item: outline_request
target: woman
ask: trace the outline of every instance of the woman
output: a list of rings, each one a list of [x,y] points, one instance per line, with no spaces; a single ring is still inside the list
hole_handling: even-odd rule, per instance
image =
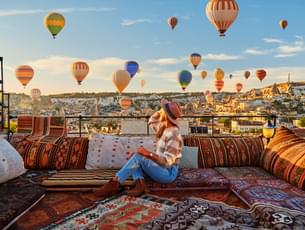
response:
[[[181,116],[181,111],[179,105],[174,102],[170,102],[163,99],[161,101],[161,110],[153,114],[149,120],[149,125],[156,131],[156,135],[159,140],[158,141],[156,153],[151,152],[142,147],[138,148],[137,153],[132,154],[128,161],[116,175],[116,176],[100,188],[96,189],[94,192],[96,196],[102,197],[106,197],[114,195],[119,192],[121,183],[122,185],[126,179],[131,176],[135,182],[135,188],[126,192],[132,196],[140,196],[145,192],[144,173],[153,180],[160,183],[170,183],[174,181],[178,174],[178,168],[179,160],[181,157],[181,151],[183,144],[182,138],[179,132],[178,121],[177,119]]]

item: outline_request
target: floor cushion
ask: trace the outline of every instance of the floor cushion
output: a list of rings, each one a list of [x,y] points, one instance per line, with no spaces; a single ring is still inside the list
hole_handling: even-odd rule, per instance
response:
[[[240,179],[238,180],[230,180],[230,186],[231,190],[241,199],[250,206],[256,203],[265,203],[300,211],[305,212],[305,192],[280,179],[268,179],[270,180],[262,179]]]
[[[50,175],[50,172],[34,172],[29,170],[24,174],[14,179],[0,185],[0,229],[6,229],[12,224],[23,214],[38,202],[45,195],[44,189],[39,186],[40,181],[45,177]]]
[[[234,138],[230,137],[222,138],[209,137],[195,136],[184,136],[184,144],[187,146],[199,146],[198,159],[198,166],[201,168],[226,167],[253,166],[258,166],[259,164],[260,157],[264,149],[263,143],[260,137],[238,137]]]
[[[221,174],[223,176],[229,180],[244,179],[275,179],[275,177],[261,168],[257,167],[216,167],[215,170]]]

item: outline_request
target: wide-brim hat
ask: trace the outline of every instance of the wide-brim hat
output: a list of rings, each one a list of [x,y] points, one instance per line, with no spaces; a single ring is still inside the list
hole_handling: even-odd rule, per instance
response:
[[[180,107],[176,102],[168,101],[167,100],[163,98],[162,100],[161,98],[161,106],[164,111],[166,114],[169,121],[174,124],[178,126],[179,126],[178,118],[181,117],[182,112],[181,111]]]

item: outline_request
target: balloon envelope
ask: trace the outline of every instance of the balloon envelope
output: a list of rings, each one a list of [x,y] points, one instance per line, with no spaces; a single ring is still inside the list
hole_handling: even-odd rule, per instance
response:
[[[27,65],[22,65],[17,68],[15,73],[16,75],[16,77],[21,83],[24,87],[31,81],[34,75],[34,71],[32,67]]]
[[[77,81],[80,86],[81,84],[81,83],[85,78],[89,72],[89,66],[86,62],[80,61],[72,63],[72,67],[71,69],[74,77]]]
[[[249,71],[245,71],[244,74],[245,79],[248,79],[250,77],[251,73]]]
[[[215,87],[219,93],[223,88],[224,86],[224,81],[222,80],[216,80],[215,83]]]
[[[236,90],[239,94],[241,92],[243,88],[243,84],[241,83],[237,83],[236,86]]]
[[[131,77],[128,71],[124,70],[119,70],[115,72],[114,72],[112,76],[112,79],[113,83],[116,87],[119,93],[122,93],[124,90],[128,85],[131,79]]]
[[[132,99],[129,97],[125,96],[125,97],[120,98],[119,103],[121,108],[123,109],[127,109],[131,106],[132,102]]]
[[[168,24],[172,30],[173,29],[174,29],[178,23],[178,19],[175,17],[171,17],[169,18],[168,19]]]
[[[288,21],[286,20],[281,20],[279,24],[280,24],[280,26],[284,31],[288,25]]]
[[[230,73],[229,78],[232,79],[233,77],[232,73],[231,75]]]
[[[197,53],[194,53],[190,55],[189,59],[191,63],[194,67],[196,69],[199,64],[200,64],[202,59],[201,55]]]
[[[31,96],[33,100],[39,100],[39,99],[41,95],[41,93],[40,89],[36,88],[35,88],[31,90]]]
[[[207,71],[202,71],[201,74],[202,79],[204,80],[207,76],[208,72],[207,74]]]
[[[209,20],[219,32],[221,36],[225,36],[225,33],[238,16],[239,8],[237,2],[234,0],[211,0],[207,3],[206,8],[206,14]]]
[[[126,62],[125,66],[125,70],[128,71],[131,77],[135,76],[135,75],[139,70],[139,64],[135,61],[129,61],[127,62]]]
[[[265,78],[267,74],[265,70],[257,70],[256,73],[257,78],[262,82],[264,78]]]
[[[52,35],[54,39],[58,33],[64,28],[65,24],[65,19],[63,15],[59,13],[53,12],[52,12],[45,16],[44,20],[44,24],[45,26],[49,31]]]
[[[189,71],[185,70],[183,70],[179,72],[178,75],[178,80],[180,84],[182,89],[185,90],[192,80],[192,75]]]
[[[143,88],[145,86],[146,82],[144,79],[141,79],[140,82],[141,88]]]
[[[219,81],[224,79],[224,75],[225,75],[224,71],[220,68],[218,68],[214,70],[214,76],[215,80],[218,80]]]

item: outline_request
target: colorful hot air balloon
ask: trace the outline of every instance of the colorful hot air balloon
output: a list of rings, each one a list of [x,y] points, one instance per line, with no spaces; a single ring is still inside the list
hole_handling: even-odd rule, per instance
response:
[[[126,62],[125,66],[125,70],[128,71],[131,77],[132,78],[139,70],[139,64],[135,61],[130,61]]]
[[[204,80],[207,76],[208,72],[207,74],[207,71],[202,71],[201,74],[202,79]]]
[[[241,92],[243,88],[243,84],[241,83],[237,83],[236,86],[236,90],[239,94]]]
[[[120,98],[119,102],[121,109],[125,110],[129,108],[130,107],[132,103],[132,99],[129,97],[125,96],[121,98]]]
[[[194,67],[195,70],[199,64],[200,64],[202,59],[201,55],[197,53],[194,53],[190,55],[189,59],[191,63]]]
[[[178,19],[175,17],[172,17],[168,18],[168,24],[172,30],[175,28],[178,23]]]
[[[115,85],[119,93],[122,93],[129,83],[131,79],[131,77],[128,71],[124,70],[119,70],[115,72],[114,72],[112,76],[112,80],[114,85]]]
[[[244,74],[244,76],[246,80],[250,77],[251,73],[249,71],[245,71]]]
[[[41,93],[40,89],[36,88],[34,88],[31,90],[31,94],[32,100],[39,100],[41,95]]]
[[[265,78],[267,74],[266,71],[261,69],[262,70],[257,70],[256,73],[257,78],[262,82],[264,78]]]
[[[34,75],[34,71],[31,66],[26,65],[22,65],[17,68],[15,74],[16,72],[16,77],[21,83],[25,88],[26,86],[29,82],[30,82]]]
[[[280,26],[284,31],[288,25],[288,21],[286,20],[281,20],[279,24],[280,24]]]
[[[215,80],[223,80],[224,78],[225,73],[224,72],[221,68],[218,68],[214,70],[214,76]]]
[[[224,81],[222,80],[216,80],[215,83],[215,87],[219,93],[223,88],[224,86]]]
[[[141,78],[140,83],[141,88],[145,88],[144,87],[146,83],[146,82],[143,78],[142,80]]]
[[[85,78],[87,75],[89,71],[89,66],[86,62],[80,61],[72,63],[72,67],[71,69],[74,77],[77,81],[80,86],[81,84],[81,83]]]
[[[192,76],[191,72],[190,72],[186,70],[183,70],[179,72],[178,75],[178,80],[181,86],[182,90],[185,90],[192,80]]]
[[[219,32],[221,36],[225,36],[225,33],[227,30],[235,20],[237,18],[239,9],[237,2],[234,0],[211,0],[207,3],[206,8],[206,14],[209,20],[216,28]]]
[[[65,20],[64,16],[60,14],[55,12],[50,12],[44,19],[44,24],[45,26],[49,31],[52,35],[54,39],[55,39],[58,33],[62,30],[65,25]]]

